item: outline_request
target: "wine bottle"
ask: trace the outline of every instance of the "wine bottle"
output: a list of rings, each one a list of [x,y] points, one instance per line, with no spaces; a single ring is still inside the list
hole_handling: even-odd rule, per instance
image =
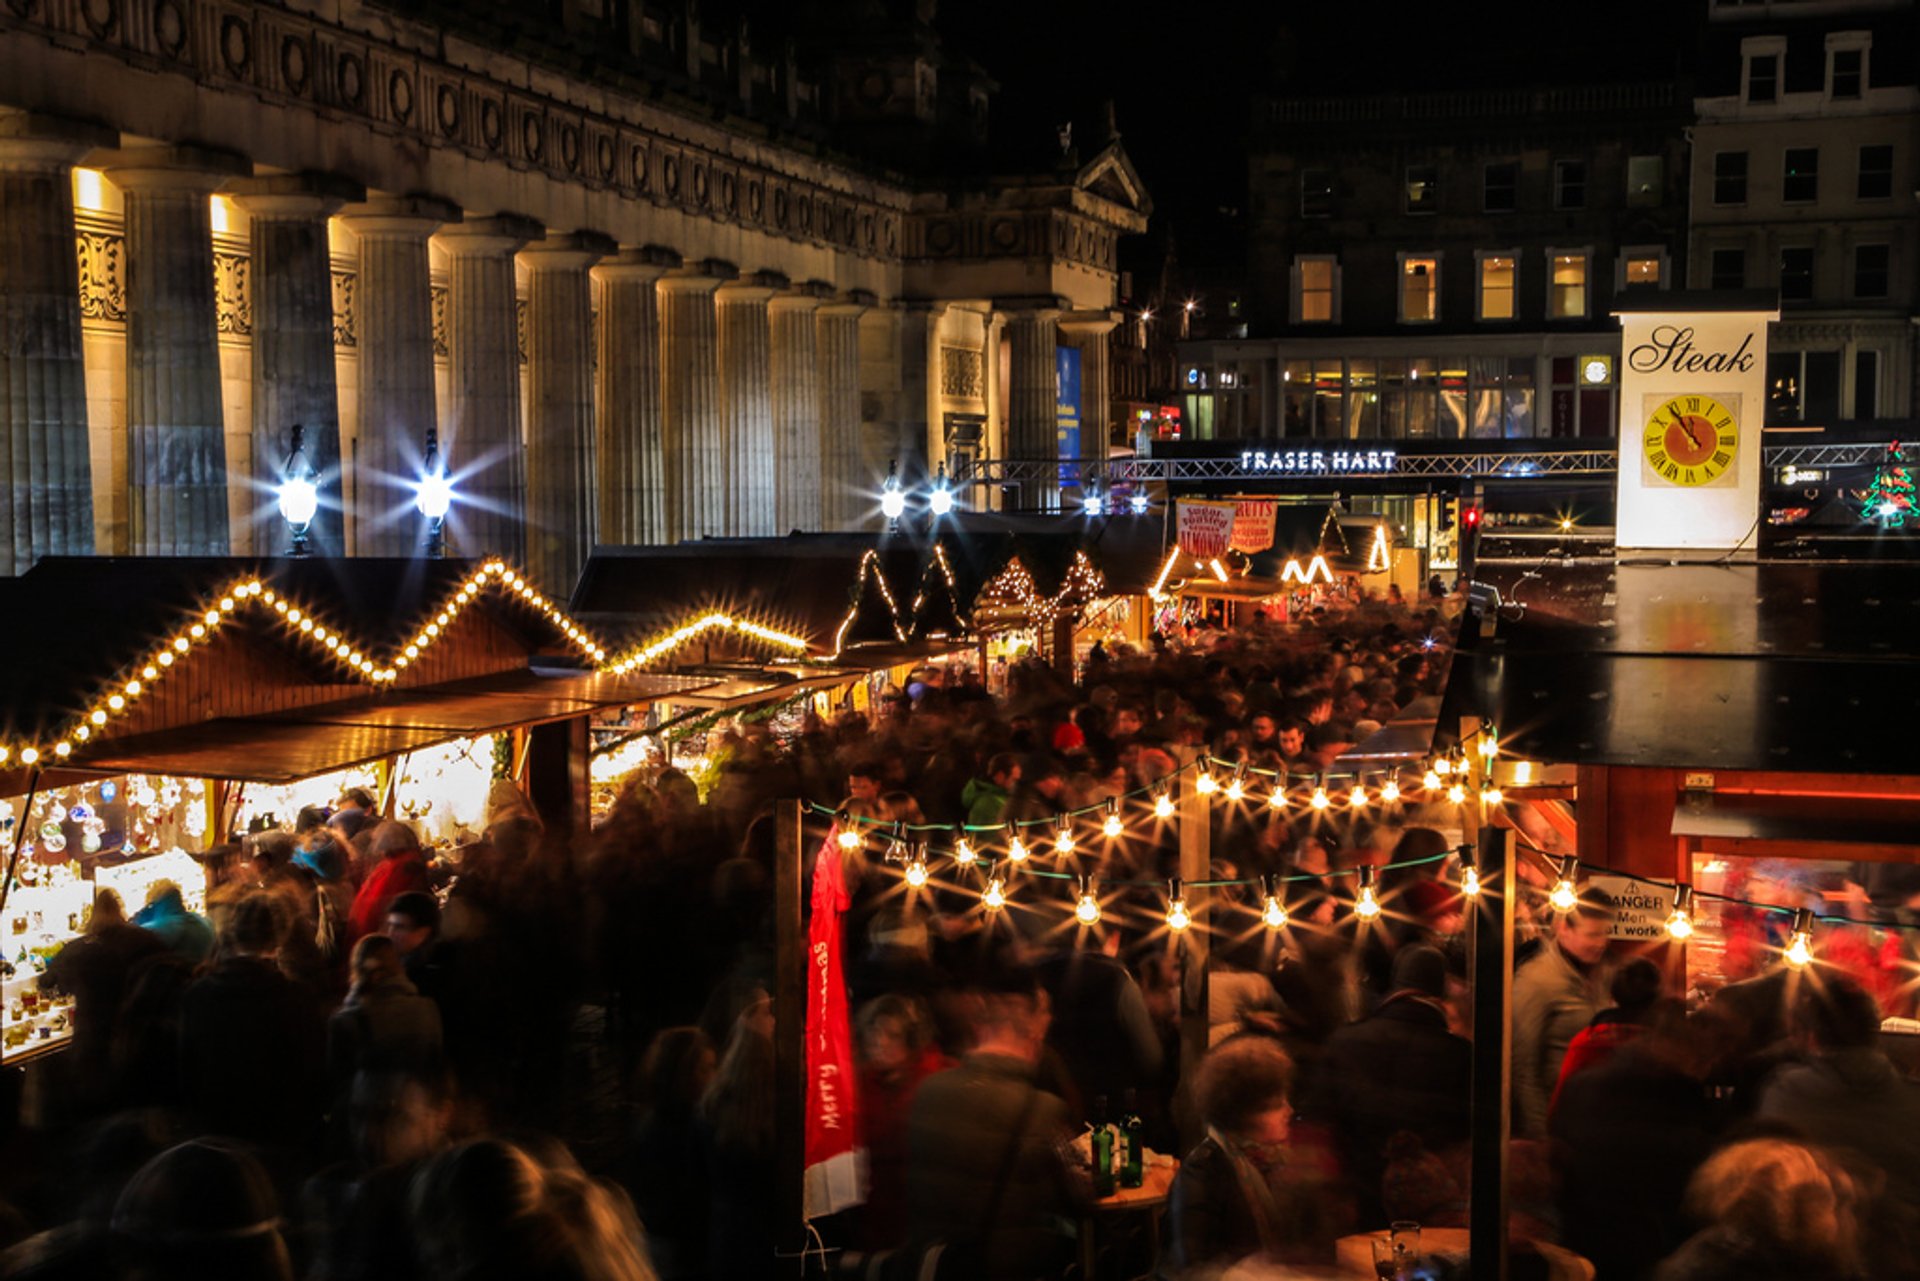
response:
[[[1107,1121],[1107,1101],[1104,1096],[1096,1098],[1089,1145],[1093,1190],[1095,1197],[1107,1197],[1115,1191],[1113,1160],[1114,1131]]]
[[[1119,1180],[1121,1186],[1132,1188],[1142,1187],[1144,1179],[1144,1156],[1143,1123],[1138,1111],[1135,1090],[1129,1089],[1124,1093],[1123,1112],[1121,1120],[1122,1168]]]

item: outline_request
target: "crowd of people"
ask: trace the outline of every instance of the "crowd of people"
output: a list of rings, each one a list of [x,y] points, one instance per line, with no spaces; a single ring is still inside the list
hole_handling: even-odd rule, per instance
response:
[[[942,1274],[1028,1279],[1075,1275],[1091,1194],[1082,1136],[1091,1125],[1136,1115],[1149,1150],[1179,1159],[1161,1242],[1108,1228],[1094,1244],[1102,1275],[1311,1275],[1332,1266],[1339,1237],[1399,1220],[1465,1225],[1472,1060],[1452,812],[1411,802],[1362,812],[1228,804],[1211,809],[1212,882],[1275,876],[1291,924],[1261,928],[1258,896],[1216,895],[1204,959],[1165,923],[1161,884],[1180,870],[1177,827],[1152,821],[1146,795],[1199,757],[1310,781],[1395,717],[1435,713],[1451,647],[1448,603],[1437,597],[1192,631],[1143,652],[1098,646],[1076,680],[1033,658],[1013,665],[998,696],[967,666],[926,667],[867,712],[716,728],[702,781],[664,765],[635,774],[591,833],[552,831],[503,783],[482,842],[441,861],[363,794],[209,855],[206,918],[164,885],[133,916],[108,892],[46,976],[76,997],[73,1047],[29,1074],[34,1126],[15,1128],[0,1230],[0,1276],[109,1278],[741,1279],[813,1274],[916,1276],[943,1250]],[[1515,1239],[1556,1242],[1594,1262],[1603,1281],[1894,1277],[1920,1268],[1920,1099],[1878,1046],[1880,1005],[1844,973],[1770,968],[1689,1007],[1659,955],[1622,957],[1606,895],[1588,888],[1570,913],[1545,908],[1545,879],[1525,864],[1513,1027]],[[775,802],[798,795],[818,806],[806,854],[839,860],[867,1188],[861,1204],[822,1221],[804,1258],[781,1229],[775,1063],[774,940]],[[1024,879],[997,913],[980,905],[980,870],[942,864],[924,888],[906,884],[884,832],[1042,821],[1112,801],[1128,819],[1126,836],[1034,860],[1114,888],[1096,924],[1077,921],[1064,881]],[[1363,868],[1386,910],[1373,922],[1352,913]],[[1551,1261],[1521,1246],[1514,1275],[1546,1275]],[[840,827],[874,837],[842,848]]]

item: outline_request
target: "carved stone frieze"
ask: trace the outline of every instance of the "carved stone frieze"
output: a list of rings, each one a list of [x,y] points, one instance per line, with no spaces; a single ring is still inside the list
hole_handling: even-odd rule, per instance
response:
[[[120,233],[83,228],[76,235],[81,314],[84,321],[118,324],[125,324],[124,238]]]
[[[335,348],[357,348],[357,336],[355,303],[357,272],[335,266],[332,271],[332,302]]]
[[[446,284],[436,283],[431,286],[431,318],[433,351],[436,359],[448,359],[450,350],[449,341],[449,313],[450,291]]]
[[[941,350],[941,376],[940,393],[943,397],[978,400],[984,399],[985,393],[982,353],[976,349],[951,346],[942,346]]]
[[[213,258],[214,265],[217,330],[221,335],[244,336],[252,333],[251,314],[250,259],[245,255],[215,251]]]

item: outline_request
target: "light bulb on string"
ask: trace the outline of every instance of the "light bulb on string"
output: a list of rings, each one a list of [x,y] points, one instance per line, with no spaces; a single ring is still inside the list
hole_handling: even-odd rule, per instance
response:
[[[925,886],[929,878],[928,867],[923,856],[916,849],[909,855],[904,872],[904,878],[907,885],[917,889]]]
[[[1070,820],[1064,816],[1060,819],[1053,845],[1057,854],[1064,855],[1071,855],[1076,847],[1076,840],[1073,833]]]
[[[971,865],[976,861],[977,855],[975,849],[964,833],[956,829],[952,853],[953,858],[956,864],[964,866]]]
[[[1810,909],[1798,909],[1794,917],[1790,941],[1783,954],[1787,963],[1796,970],[1805,969],[1813,960],[1811,934],[1813,915]]]
[[[1494,728],[1488,726],[1483,731],[1479,744],[1479,752],[1484,758],[1491,760],[1499,755],[1498,734]]]
[[[1665,921],[1666,932],[1674,941],[1684,941],[1690,938],[1694,931],[1692,912],[1694,893],[1692,886],[1680,884],[1675,886],[1673,910]]]
[[[1101,921],[1101,908],[1098,900],[1093,891],[1091,877],[1082,877],[1074,911],[1076,920],[1083,926],[1093,926]]]
[[[863,836],[856,828],[850,815],[843,811],[835,818],[840,827],[837,839],[840,848],[847,851],[859,849],[863,843]]]
[[[1029,857],[1031,852],[1016,830],[1010,838],[1008,849],[1008,858],[1015,863],[1024,863]]]
[[[1562,914],[1573,911],[1578,902],[1576,879],[1578,861],[1576,856],[1567,856],[1562,862],[1558,876],[1549,893],[1548,905],[1554,911]]]
[[[1109,839],[1117,839],[1124,833],[1124,825],[1120,816],[1118,806],[1118,798],[1109,798],[1106,813],[1102,826],[1103,835]]]
[[[1348,801],[1351,808],[1356,809],[1365,809],[1369,803],[1369,796],[1362,780],[1356,777],[1348,794]]]
[[[1502,803],[1503,795],[1500,789],[1489,783],[1482,787],[1480,794],[1480,799],[1483,804],[1489,806],[1497,806]]]
[[[1236,766],[1234,775],[1225,790],[1226,799],[1237,802],[1243,799],[1245,792],[1245,781],[1247,765],[1243,762]]]
[[[1456,805],[1464,803],[1466,796],[1466,790],[1463,784],[1456,782],[1447,787],[1447,798],[1449,802]]]
[[[1160,793],[1155,798],[1153,811],[1156,818],[1164,820],[1173,817],[1175,807],[1170,795],[1166,793]]]
[[[1286,790],[1287,784],[1287,773],[1283,765],[1277,774],[1273,789],[1269,795],[1267,803],[1270,809],[1277,811],[1285,809],[1287,802]]]
[[[1315,788],[1310,797],[1309,804],[1315,811],[1325,811],[1331,806],[1331,800],[1322,779],[1316,782]]]
[[[1398,801],[1402,792],[1396,776],[1389,775],[1380,787],[1379,799],[1384,803],[1392,804]]]
[[[1460,887],[1463,897],[1470,899],[1476,899],[1482,890],[1477,867],[1469,862],[1463,869],[1460,882]]]
[[[1422,785],[1425,790],[1432,791],[1438,790],[1442,785],[1441,777],[1437,769],[1430,766],[1423,774]]]
[[[1454,764],[1450,756],[1443,755],[1434,761],[1432,767],[1432,772],[1441,777],[1450,776],[1454,771]]]
[[[1218,781],[1208,770],[1202,769],[1195,781],[1195,790],[1201,795],[1210,795],[1217,791],[1219,786]]]
[[[1288,924],[1288,915],[1277,892],[1277,887],[1274,878],[1270,875],[1265,878],[1265,891],[1263,908],[1261,914],[1262,923],[1270,930],[1279,930]]]
[[[1176,933],[1184,932],[1191,926],[1192,920],[1190,911],[1184,897],[1181,879],[1174,878],[1169,881],[1168,902],[1165,916],[1166,924],[1169,930]]]
[[[1005,906],[1007,900],[1003,879],[997,875],[990,875],[987,885],[981,894],[981,905],[989,911],[998,911]]]
[[[1374,884],[1374,868],[1370,865],[1362,865],[1358,870],[1358,889],[1353,910],[1355,917],[1364,922],[1371,922],[1380,916],[1382,909],[1377,897]]]

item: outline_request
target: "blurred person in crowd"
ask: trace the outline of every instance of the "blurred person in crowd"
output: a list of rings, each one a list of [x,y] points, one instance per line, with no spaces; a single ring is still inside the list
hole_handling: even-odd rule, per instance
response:
[[[1119,956],[1123,932],[1116,926],[1076,927],[1070,944],[1051,950],[1036,965],[1038,977],[1048,992],[1053,1013],[1046,1043],[1060,1058],[1085,1110],[1103,1097],[1116,1107],[1127,1089],[1148,1089],[1159,1077],[1163,1048],[1139,986]]]
[[[735,1021],[726,1049],[699,1106],[706,1175],[711,1191],[707,1253],[709,1275],[717,1281],[747,1281],[767,1275],[774,1260],[777,1189],[774,1144],[774,1064],[771,1001],[762,990]]]
[[[885,994],[859,1006],[854,1018],[859,1058],[859,1117],[861,1141],[868,1155],[868,1197],[859,1217],[858,1239],[865,1248],[873,1250],[898,1248],[907,1238],[908,1120],[912,1103],[921,1084],[930,1076],[954,1065],[933,1044],[930,1014],[915,998]]]
[[[17,1242],[0,1255],[0,1276],[12,1281],[95,1281],[116,1276],[118,1246],[112,1235],[113,1213],[122,1190],[147,1163],[177,1139],[167,1115],[156,1108],[119,1113],[83,1132],[71,1146],[74,1159],[70,1177],[76,1193],[66,1200],[74,1211],[66,1221]],[[48,1169],[39,1172],[49,1184],[54,1181]]]
[[[698,1117],[700,1102],[716,1076],[718,1058],[708,1037],[697,1026],[666,1028],[653,1037],[640,1067],[638,1119],[625,1167],[624,1183],[647,1230],[655,1268],[663,1281],[694,1281],[707,1275],[709,1185]]]
[[[988,761],[984,776],[971,779],[963,791],[962,802],[966,809],[966,823],[974,827],[987,827],[1000,823],[1005,815],[1012,792],[1021,780],[1022,765],[1018,756],[1010,752],[998,753]]]
[[[70,1051],[72,1102],[83,1110],[102,1104],[109,1083],[111,1054],[120,1010],[133,972],[148,959],[168,949],[159,935],[127,923],[119,895],[109,888],[95,891],[90,912],[80,935],[59,950],[37,981],[40,989],[56,989],[74,997],[73,1036]]]
[[[1859,1248],[1859,1194],[1851,1178],[1834,1162],[1813,1148],[1783,1139],[1769,1138],[1737,1143],[1719,1152],[1702,1165],[1688,1187],[1687,1206],[1696,1219],[1706,1225],[1653,1272],[1654,1281],[1850,1281],[1867,1273]]]
[[[121,1193],[113,1211],[112,1230],[122,1261],[120,1281],[293,1281],[294,1271],[282,1228],[278,1198],[263,1166],[240,1145],[223,1139],[195,1139],[164,1151],[136,1173]]]
[[[1664,979],[1657,964],[1645,957],[1634,957],[1623,963],[1610,979],[1609,990],[1612,1004],[1598,1012],[1588,1026],[1580,1031],[1569,1044],[1554,1091],[1555,1101],[1571,1076],[1582,1070],[1604,1063],[1641,1033],[1663,994]]]
[[[354,946],[351,961],[352,982],[342,1007],[330,1017],[328,1028],[328,1062],[337,1092],[343,1094],[357,1072],[373,1070],[438,1071],[443,1061],[442,1019],[433,1001],[419,994],[404,972],[401,957],[392,939],[377,933],[360,939]]]
[[[423,995],[437,996],[443,977],[440,939],[441,915],[440,904],[433,894],[423,891],[408,891],[397,895],[388,906],[382,925],[385,937],[391,944],[405,972],[405,976]]]
[[[1256,1255],[1276,1262],[1287,1252],[1289,1221],[1274,1180],[1291,1130],[1292,1063],[1276,1041],[1248,1034],[1215,1045],[1203,1060],[1194,1090],[1207,1137],[1186,1156],[1171,1188],[1165,1273],[1174,1278],[1216,1277],[1233,1264]]]
[[[1513,985],[1512,1074],[1517,1119],[1515,1137],[1545,1138],[1551,1096],[1570,1043],[1603,1007],[1607,976],[1604,965],[1614,913],[1611,898],[1591,885],[1580,892],[1575,909],[1555,915],[1552,940],[1516,972]]]
[[[1059,1151],[1069,1136],[1069,1113],[1062,1099],[1039,1088],[1034,1079],[1052,1017],[1049,998],[1032,971],[1007,965],[989,974],[978,1005],[975,1045],[956,1067],[924,1080],[913,1102],[908,1125],[910,1239],[918,1244],[955,1243],[978,1249],[978,1275],[998,1281],[1023,1281],[1057,1272],[1071,1251],[1061,1226],[1083,1201],[1085,1191],[1072,1177]]]
[[[397,895],[411,891],[425,891],[430,888],[425,856],[416,833],[405,823],[386,821],[375,828],[369,846],[369,854],[375,860],[354,900],[350,921],[351,934],[356,938],[383,930],[390,904]]]
[[[443,1071],[371,1070],[356,1073],[344,1098],[350,1158],[317,1173],[301,1191],[310,1281],[412,1281],[424,1270],[409,1214],[409,1189],[422,1164],[445,1146],[452,1119],[450,1082]]]
[[[196,964],[206,959],[214,946],[214,931],[207,919],[187,909],[181,887],[174,881],[163,879],[154,882],[148,887],[146,903],[134,919],[134,924],[155,934],[171,950]]]

